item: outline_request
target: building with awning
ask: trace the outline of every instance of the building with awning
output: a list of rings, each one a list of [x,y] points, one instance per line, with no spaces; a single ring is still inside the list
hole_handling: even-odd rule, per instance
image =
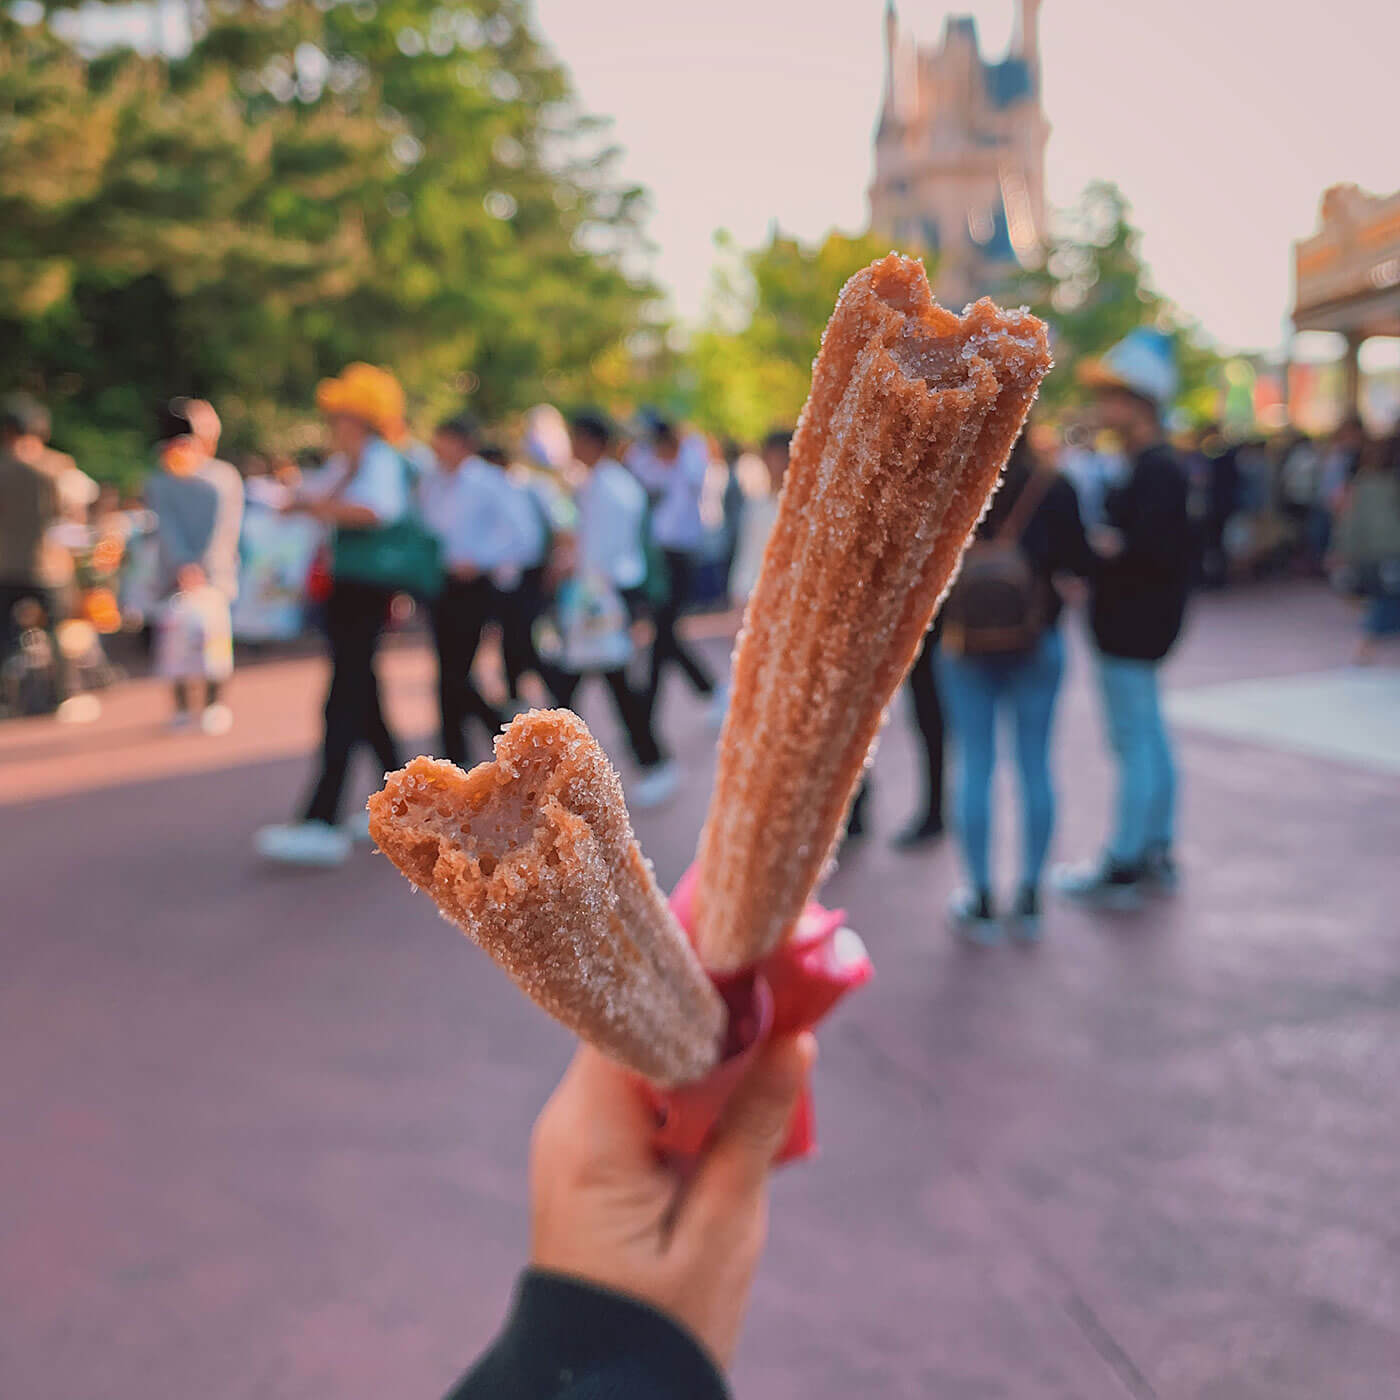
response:
[[[1361,401],[1360,346],[1372,337],[1400,337],[1400,191],[1386,196],[1375,196],[1349,183],[1328,188],[1322,199],[1318,232],[1294,244],[1294,305],[1291,318],[1295,330],[1332,332],[1345,338],[1344,376],[1346,411],[1356,412]]]

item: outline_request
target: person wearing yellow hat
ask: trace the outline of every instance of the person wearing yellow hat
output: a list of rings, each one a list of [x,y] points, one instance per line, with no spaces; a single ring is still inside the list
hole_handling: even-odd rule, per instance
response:
[[[1102,857],[1088,865],[1057,870],[1054,881],[1062,892],[1083,902],[1127,909],[1140,904],[1143,894],[1174,890],[1178,878],[1173,852],[1177,773],[1160,699],[1160,665],[1182,630],[1193,559],[1185,466],[1166,440],[1161,417],[1175,395],[1178,381],[1170,336],[1143,326],[1080,371],[1081,380],[1092,390],[1098,426],[1118,437],[1127,459],[1127,471],[1103,497],[1104,522],[1087,531],[1096,561],[1090,576],[1090,617],[1109,739],[1119,772],[1112,832]]]
[[[359,743],[371,748],[382,771],[400,767],[398,749],[384,719],[373,661],[396,587],[389,582],[351,575],[352,571],[336,565],[324,622],[331,655],[331,678],[324,709],[324,732],[318,773],[300,822],[261,828],[254,843],[264,858],[287,864],[332,866],[344,863],[351,851],[351,832],[340,825],[342,793],[350,757]],[[405,400],[399,381],[388,370],[356,362],[318,386],[316,402],[325,419],[333,454],[312,489],[303,489],[285,508],[309,514],[331,527],[337,559],[350,553],[341,546],[364,540],[402,521],[410,513],[411,489],[408,466],[393,444],[404,432]]]

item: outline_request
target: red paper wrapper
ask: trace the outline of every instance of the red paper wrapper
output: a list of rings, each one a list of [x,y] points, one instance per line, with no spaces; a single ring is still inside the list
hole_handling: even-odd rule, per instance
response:
[[[666,1157],[683,1161],[698,1156],[754,1055],[770,1037],[813,1028],[844,994],[868,981],[874,971],[860,937],[844,925],[844,914],[809,902],[791,938],[757,965],[713,979],[731,1012],[722,1063],[703,1080],[668,1091],[648,1086],[660,1119],[655,1145]],[[787,1141],[777,1159],[780,1163],[804,1158],[816,1151],[815,1123],[810,1091],[805,1089],[794,1114]],[[682,927],[693,936],[693,900],[697,874],[693,866],[683,875],[669,902]]]

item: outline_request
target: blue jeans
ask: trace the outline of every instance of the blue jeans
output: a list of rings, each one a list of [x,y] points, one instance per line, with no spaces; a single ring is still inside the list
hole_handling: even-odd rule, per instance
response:
[[[1368,639],[1380,639],[1400,633],[1400,595],[1388,594],[1367,599],[1363,620],[1363,633]]]
[[[1140,863],[1151,849],[1172,845],[1176,786],[1175,765],[1161,707],[1158,663],[1099,655],[1098,661],[1108,734],[1118,765],[1118,785],[1113,833],[1107,851],[1113,862],[1130,866]]]
[[[1029,654],[1014,658],[956,657],[941,651],[937,656],[939,685],[952,732],[957,768],[954,819],[970,882],[977,891],[990,889],[991,782],[995,761],[996,724],[999,702],[1006,701],[1013,723],[1023,811],[1023,882],[1028,886],[1038,886],[1054,826],[1055,800],[1049,765],[1049,747],[1055,704],[1064,668],[1064,645],[1058,629],[1051,628]]]

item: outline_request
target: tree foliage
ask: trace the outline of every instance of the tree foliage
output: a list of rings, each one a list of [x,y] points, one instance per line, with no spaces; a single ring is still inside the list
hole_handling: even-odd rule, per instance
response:
[[[1140,234],[1131,222],[1128,202],[1117,186],[1107,181],[1088,185],[1075,206],[1064,215],[1040,268],[1024,272],[1011,291],[1051,325],[1056,367],[1045,383],[1041,396],[1051,413],[1076,405],[1084,397],[1075,372],[1083,361],[1100,355],[1138,326],[1154,325],[1173,334],[1181,380],[1180,406],[1199,419],[1212,413],[1220,380],[1221,359],[1203,339],[1197,326],[1153,289],[1139,251]]]
[[[725,233],[716,238],[719,263],[713,283],[707,325],[692,339],[689,361],[694,417],[707,429],[752,442],[773,425],[793,425],[805,399],[823,330],[842,286],[855,272],[889,251],[887,238],[872,234],[852,236],[833,231],[819,243],[811,246],[774,229],[765,245],[744,255]]]
[[[306,411],[316,379],[356,357],[394,365],[423,411],[438,411],[469,394],[484,415],[505,414],[539,398],[587,395],[654,293],[626,269],[638,242],[642,193],[615,178],[613,153],[574,101],[566,75],[534,34],[524,0],[444,4],[409,0],[212,0],[184,56],[144,57],[127,48],[89,56],[58,37],[49,22],[25,26],[0,9],[0,384],[25,383],[53,400],[61,431],[139,441],[161,399],[179,391],[215,395],[243,435],[289,429]]]

